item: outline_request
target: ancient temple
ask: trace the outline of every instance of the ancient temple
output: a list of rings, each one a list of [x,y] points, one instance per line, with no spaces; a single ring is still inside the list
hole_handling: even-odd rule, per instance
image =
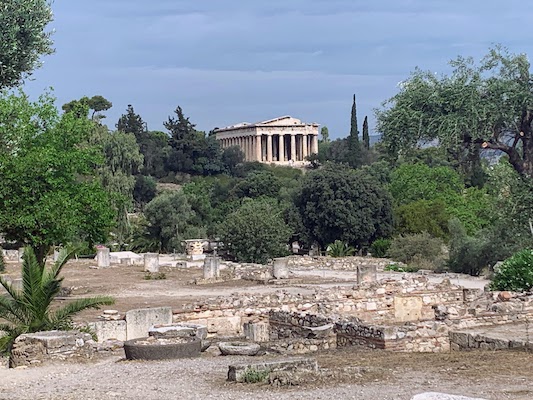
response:
[[[217,140],[219,140],[223,148],[234,146],[239,146],[245,155],[245,160],[288,165],[303,165],[308,155],[318,152],[318,123],[308,124],[289,116],[285,116],[253,124],[243,123],[215,130]]]

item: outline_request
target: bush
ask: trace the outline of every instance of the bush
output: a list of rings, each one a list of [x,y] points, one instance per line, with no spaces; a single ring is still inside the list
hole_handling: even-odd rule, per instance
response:
[[[220,237],[226,249],[238,262],[266,263],[271,258],[288,255],[287,244],[292,232],[283,219],[283,211],[273,199],[249,199],[244,201],[241,207],[227,216],[225,221],[220,226]]]
[[[374,241],[370,247],[370,252],[374,258],[375,257],[380,258],[385,257],[391,245],[391,240],[389,239],[376,239],[378,240]]]
[[[401,262],[423,269],[430,269],[437,270],[443,268],[445,255],[443,250],[444,246],[442,239],[433,237],[429,234],[425,232],[424,233],[408,235],[401,235],[392,240],[391,245],[387,253],[388,257]]]
[[[511,257],[504,261],[500,268],[496,273],[493,281],[491,284],[491,290],[506,290],[523,292],[531,290],[533,287],[533,250],[523,250],[515,254]]]
[[[493,254],[492,248],[496,245],[491,240],[485,237],[474,237],[468,236],[464,227],[458,219],[455,218],[449,221],[449,231],[451,236],[450,245],[450,252],[448,264],[449,268],[454,272],[470,274],[477,277],[489,264],[493,263],[492,253]]]
[[[338,257],[344,257],[353,256],[355,252],[355,249],[347,244],[339,240],[336,240],[335,242],[327,246],[326,251],[328,256],[337,258]]]
[[[0,247],[0,272],[4,272],[5,270],[5,262],[2,249]]]

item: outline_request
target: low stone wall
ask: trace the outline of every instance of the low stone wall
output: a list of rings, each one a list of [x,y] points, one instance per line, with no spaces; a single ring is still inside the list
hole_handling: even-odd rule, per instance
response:
[[[356,271],[358,267],[372,266],[376,266],[378,270],[383,271],[384,267],[392,263],[393,262],[389,259],[357,256],[349,257],[336,258],[324,256],[317,256],[313,257],[309,256],[288,256],[288,266],[293,269],[326,269],[333,270]]]
[[[309,314],[335,316],[346,318],[354,317],[377,324],[387,324],[428,319],[434,319],[435,315],[433,309],[434,305],[459,306],[463,303],[463,289],[448,282],[438,285],[429,283],[426,277],[419,276],[404,280],[385,280],[377,282],[362,283],[351,288],[340,287],[332,288],[318,288],[307,294],[293,294],[283,290],[270,294],[260,296],[240,293],[229,296],[222,296],[187,305],[181,309],[174,311],[174,322],[190,321],[208,326],[210,333],[226,332],[239,335],[240,331],[228,332],[233,327],[239,327],[253,317],[266,316],[270,311],[305,312]]]
[[[84,360],[92,358],[93,352],[94,342],[89,334],[76,331],[48,331],[21,335],[15,340],[11,355],[10,366],[13,367],[37,365],[52,361],[77,361]]]
[[[306,354],[319,351],[333,349],[337,348],[337,339],[335,335],[330,337],[321,339],[307,339],[301,338],[286,340],[279,340],[269,343],[268,347],[273,350],[277,351],[282,354],[296,355],[297,354]]]

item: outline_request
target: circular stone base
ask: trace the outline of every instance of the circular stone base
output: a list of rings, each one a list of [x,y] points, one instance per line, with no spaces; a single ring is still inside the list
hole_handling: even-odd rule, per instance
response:
[[[239,342],[229,342],[225,343],[223,342],[218,344],[220,351],[224,355],[240,355],[253,356],[257,354],[260,349],[260,345],[255,343]]]
[[[124,342],[124,350],[126,355],[126,359],[131,360],[163,360],[170,359],[191,358],[200,356],[201,348],[201,340],[194,338],[159,339],[140,338]]]

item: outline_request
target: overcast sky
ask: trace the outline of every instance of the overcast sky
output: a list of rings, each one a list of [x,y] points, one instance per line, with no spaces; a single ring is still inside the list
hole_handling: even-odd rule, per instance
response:
[[[45,64],[25,87],[30,94],[35,95],[52,86],[59,105],[82,96],[102,95],[114,103],[106,121],[111,128],[130,103],[153,130],[163,129],[162,124],[179,104],[199,130],[209,130],[243,121],[252,122],[287,115],[328,126],[331,137],[344,137],[349,131],[352,94],[356,94],[360,126],[365,115],[369,115],[371,130],[374,126],[373,110],[397,92],[397,84],[408,77],[415,67],[440,72],[449,72],[448,61],[458,55],[481,58],[492,44],[501,43],[513,52],[533,54],[533,44],[529,32],[533,11],[524,0],[169,0],[55,0],[53,7],[55,19],[53,24],[56,53],[44,59]]]

